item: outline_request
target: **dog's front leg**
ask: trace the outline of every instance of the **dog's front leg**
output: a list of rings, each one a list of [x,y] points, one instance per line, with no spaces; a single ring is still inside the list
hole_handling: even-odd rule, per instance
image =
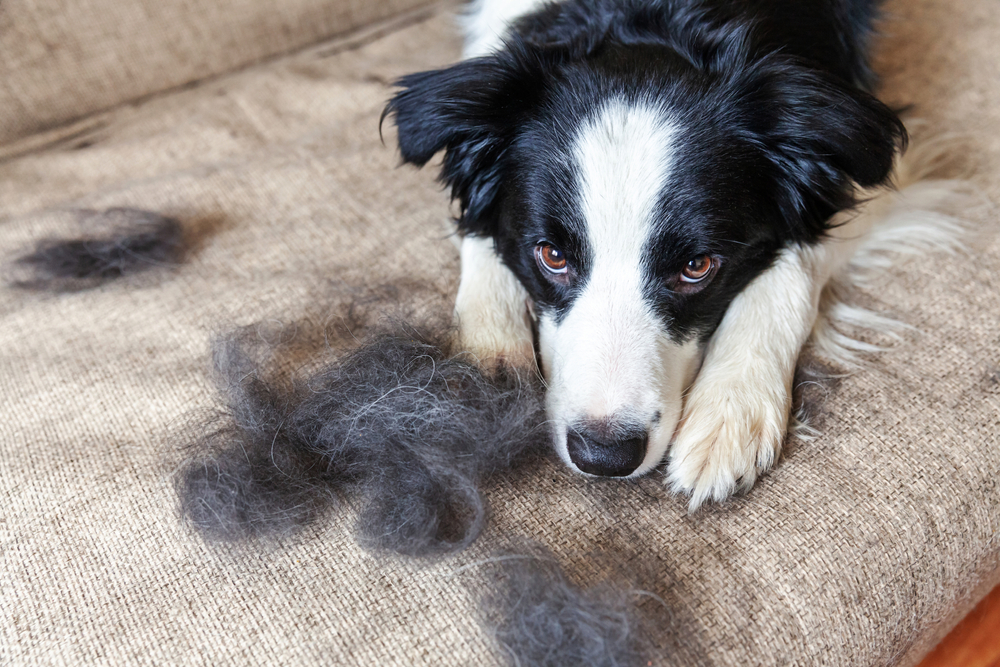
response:
[[[474,356],[481,365],[490,370],[501,363],[519,367],[533,367],[535,362],[532,330],[527,293],[514,275],[502,262],[496,252],[492,238],[466,236],[461,242],[461,277],[455,307],[459,349]]]
[[[670,454],[668,477],[673,490],[690,494],[690,509],[695,509],[708,499],[724,500],[738,488],[744,491],[752,486],[759,474],[770,468],[778,457],[786,433],[791,403],[791,384],[798,356],[814,325],[820,295],[844,248],[832,248],[838,241],[829,239],[816,246],[794,246],[782,249],[773,265],[757,277],[735,298],[708,344],[702,367],[686,397],[682,420]]]

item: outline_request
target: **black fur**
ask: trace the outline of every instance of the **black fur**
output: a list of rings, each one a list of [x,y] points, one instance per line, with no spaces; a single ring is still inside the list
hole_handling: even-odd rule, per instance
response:
[[[392,114],[398,128],[399,147],[404,161],[423,167],[440,149],[447,149],[440,176],[461,206],[460,224],[465,231],[487,234],[493,231],[488,222],[499,195],[505,172],[506,155],[518,125],[541,100],[543,82],[549,78],[552,67],[559,62],[561,56],[531,48],[519,41],[513,41],[509,48],[492,57],[465,61],[447,69],[413,74],[404,77],[396,83],[404,89],[389,102],[382,115],[382,120]]]
[[[280,534],[309,522],[328,509],[339,492],[351,492],[363,506],[357,524],[358,537],[367,547],[410,555],[423,555],[464,549],[481,533],[488,512],[480,487],[491,476],[507,470],[547,444],[538,387],[508,370],[489,377],[470,362],[446,355],[447,334],[402,326],[371,335],[358,347],[305,377],[283,379],[265,371],[266,353],[253,327],[222,339],[215,344],[214,361],[228,408],[220,424],[217,420],[195,444],[192,458],[180,469],[176,483],[183,515],[206,537],[225,540]]]
[[[15,260],[13,268],[15,274],[11,282],[14,286],[26,289],[65,292],[92,288],[111,281],[153,269],[175,266],[183,260],[185,249],[183,228],[177,220],[150,211],[128,208],[114,208],[103,211],[81,211],[81,223],[98,231],[82,238],[66,239],[49,238],[38,242],[33,251]]]
[[[530,548],[502,553],[492,560],[499,568],[496,592],[481,599],[487,625],[492,627],[497,642],[511,665],[522,667],[575,667],[581,665],[592,667],[621,667],[646,665],[651,643],[647,633],[651,630],[636,602],[635,592],[624,582],[605,581],[589,587],[579,586],[570,581],[552,553],[538,544]]]
[[[823,237],[834,214],[856,204],[856,187],[886,183],[896,154],[906,145],[906,132],[897,116],[868,92],[874,81],[866,49],[879,4],[872,0],[565,0],[519,20],[500,52],[439,70],[405,76],[384,114],[395,118],[403,160],[422,166],[439,150],[445,150],[440,177],[460,203],[459,227],[464,233],[493,237],[504,263],[519,277],[539,310],[563,317],[588,277],[590,258],[571,151],[576,131],[608,99],[656,101],[682,130],[672,152],[671,176],[661,195],[656,242],[648,259],[649,301],[679,340],[710,336],[736,294],[771,263],[781,247],[791,243],[815,243]],[[693,256],[717,256],[721,268],[697,294],[674,290],[672,280]],[[576,276],[567,285],[554,282],[537,266],[533,248],[543,240],[563,250]]]

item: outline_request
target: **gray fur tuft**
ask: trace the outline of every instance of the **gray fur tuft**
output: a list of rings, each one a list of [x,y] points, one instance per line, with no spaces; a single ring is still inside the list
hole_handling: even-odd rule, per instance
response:
[[[64,292],[90,289],[110,281],[159,267],[175,266],[182,260],[184,252],[183,228],[178,221],[150,211],[127,208],[114,208],[104,211],[80,211],[82,221],[104,233],[70,239],[47,238],[39,241],[31,252],[15,260],[13,266],[16,276],[10,281],[14,286],[24,289]]]
[[[446,354],[448,332],[418,330],[409,326],[398,326],[367,336],[360,345],[307,376],[283,380],[275,373],[266,373],[259,338],[249,329],[221,338],[214,346],[214,360],[227,408],[220,421],[194,445],[194,455],[181,469],[175,481],[183,516],[207,538],[226,540],[280,534],[308,523],[328,509],[339,492],[347,492],[362,500],[357,526],[358,538],[366,547],[414,556],[459,550],[469,545],[484,528],[488,509],[480,487],[492,476],[507,470],[547,445],[539,387],[506,369],[489,376],[469,362]]]
[[[505,555],[492,560],[500,565],[499,591],[483,600],[484,615],[495,628],[495,638],[513,666],[520,667],[554,667],[586,665],[590,667],[622,667],[646,665],[649,646],[643,618],[636,604],[635,593],[630,586],[606,581],[590,587],[581,587],[571,582],[552,554],[537,544],[528,555]]]

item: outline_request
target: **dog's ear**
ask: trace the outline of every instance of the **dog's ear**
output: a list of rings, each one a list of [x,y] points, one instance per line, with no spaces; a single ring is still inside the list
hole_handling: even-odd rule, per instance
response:
[[[779,171],[779,200],[786,216],[793,216],[813,232],[821,231],[832,214],[854,204],[855,186],[870,187],[885,183],[890,177],[897,152],[904,149],[907,140],[905,128],[895,113],[871,95],[846,83],[794,64],[785,63],[760,70],[744,84],[743,94],[751,100],[743,109],[749,109],[752,132]]]
[[[403,76],[397,83],[401,89],[387,105],[381,118],[392,115],[398,128],[398,143],[404,161],[423,167],[439,150],[446,150],[439,179],[451,188],[453,198],[459,200],[461,208],[460,226],[466,231],[484,234],[492,233],[491,209],[496,202],[503,178],[506,155],[517,128],[527,113],[537,102],[555,63],[542,52],[520,43],[509,43],[503,50],[491,56],[467,60],[448,68]]]

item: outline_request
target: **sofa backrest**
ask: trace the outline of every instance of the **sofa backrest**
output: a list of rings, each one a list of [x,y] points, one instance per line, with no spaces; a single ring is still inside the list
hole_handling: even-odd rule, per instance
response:
[[[0,144],[127,102],[221,73],[349,31],[426,3],[428,0],[3,0],[0,4]]]

